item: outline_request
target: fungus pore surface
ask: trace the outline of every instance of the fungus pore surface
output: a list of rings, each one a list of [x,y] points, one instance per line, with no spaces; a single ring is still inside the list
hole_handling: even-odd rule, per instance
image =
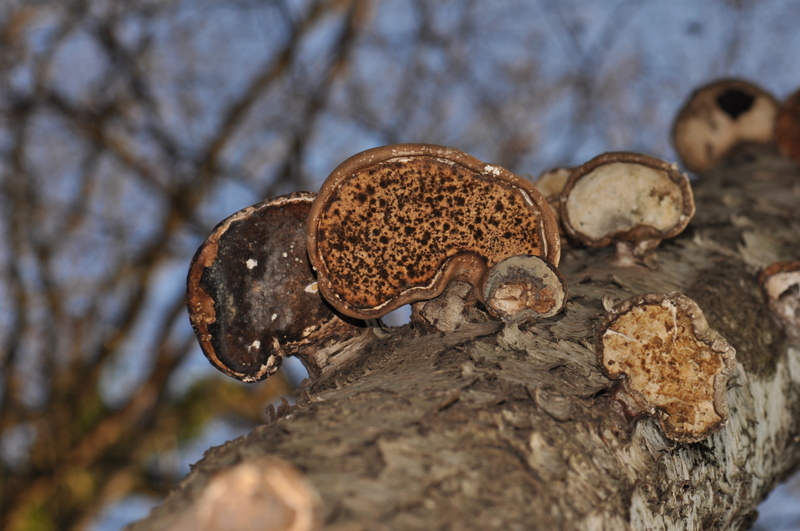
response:
[[[663,239],[675,236],[683,230],[694,215],[695,209],[691,186],[687,177],[679,172],[676,165],[647,155],[629,152],[609,152],[598,156],[573,170],[561,195],[561,220],[567,233],[584,244],[597,247],[605,246],[612,242],[653,240],[655,245]]]
[[[318,271],[323,294],[340,310],[355,317],[380,316],[403,304],[435,296],[443,290],[451,277],[474,282],[485,270],[508,256],[522,254],[538,255],[557,265],[560,253],[555,217],[541,195],[531,184],[497,166],[485,164],[454,149],[425,145],[398,145],[370,150],[349,159],[333,172],[320,192],[310,218],[308,247],[311,259]],[[470,271],[459,276],[458,266]]]
[[[673,440],[692,442],[704,438],[721,426],[727,418],[726,382],[732,370],[735,352],[719,334],[708,328],[707,322],[694,302],[680,294],[640,296],[612,311],[612,317],[605,331],[601,336],[601,365],[611,379],[622,379],[623,390],[631,396],[628,404],[639,409],[639,413],[655,414],[665,434]]]
[[[663,172],[643,165],[614,162],[599,167],[576,184],[567,200],[571,215],[571,222],[575,228],[595,240],[599,240],[608,235],[626,232],[640,225],[647,225],[659,231],[666,231],[678,223],[683,215],[683,204],[682,191],[676,183],[663,177]],[[629,212],[628,216],[619,215],[622,211]]]

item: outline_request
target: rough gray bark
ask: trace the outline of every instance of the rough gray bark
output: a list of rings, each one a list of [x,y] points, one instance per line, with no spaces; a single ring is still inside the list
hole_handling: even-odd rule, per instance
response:
[[[698,212],[686,232],[658,249],[658,270],[614,267],[609,261],[612,250],[567,249],[560,268],[569,284],[569,302],[561,314],[523,329],[476,322],[453,332],[427,334],[411,329],[371,330],[357,363],[333,372],[302,394],[296,406],[244,437],[208,451],[176,491],[146,519],[131,525],[131,531],[168,529],[191,520],[195,530],[204,528],[197,516],[210,478],[231,466],[267,455],[280,457],[300,469],[322,498],[321,517],[328,529],[747,529],[754,519],[757,504],[800,462],[800,348],[791,345],[769,312],[756,283],[759,270],[775,261],[800,260],[800,173],[796,166],[768,152],[743,149],[723,167],[694,184]],[[729,383],[730,422],[702,443],[678,444],[666,439],[652,420],[629,421],[608,392],[614,384],[601,374],[595,355],[595,340],[605,313],[603,302],[626,299],[638,293],[680,291],[700,304],[710,324],[737,349],[736,372]]]

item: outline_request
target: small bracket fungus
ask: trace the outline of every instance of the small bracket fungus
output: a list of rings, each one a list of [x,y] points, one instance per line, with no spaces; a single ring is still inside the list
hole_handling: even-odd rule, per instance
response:
[[[539,176],[535,183],[537,188],[554,207],[556,202],[562,191],[571,173],[572,168],[556,168],[543,173]]]
[[[342,321],[324,301],[318,292],[315,277],[308,260],[305,242],[305,225],[315,194],[298,192],[262,202],[239,211],[218,224],[194,256],[187,279],[187,303],[191,322],[203,352],[216,368],[228,375],[246,382],[255,382],[268,377],[278,369],[284,356],[299,353],[304,346],[318,343],[332,336],[351,336],[362,330],[358,326]]]
[[[625,152],[610,152],[598,156],[573,170],[561,194],[561,223],[568,235],[583,244],[594,247],[603,247],[614,241],[617,245],[617,262],[621,265],[630,265],[640,262],[648,264],[650,251],[664,239],[676,236],[687,226],[695,211],[694,199],[688,177],[678,171],[677,166],[647,155]]]
[[[537,188],[544,196],[551,207],[556,217],[559,227],[560,236],[564,236],[563,227],[561,222],[560,203],[561,194],[566,183],[573,169],[561,167],[553,169],[543,173],[537,179],[535,184]],[[563,249],[568,242],[564,237],[561,243]]]
[[[780,323],[790,340],[797,342],[800,338],[800,261],[793,262],[778,262],[771,265],[762,271],[759,277],[759,283],[770,310]]]
[[[696,173],[704,173],[714,168],[739,143],[767,143],[773,140],[773,130],[778,109],[778,103],[772,95],[752,83],[737,79],[724,79],[713,82],[694,91],[679,112],[673,125],[672,138],[676,150],[686,168]]]
[[[728,410],[726,394],[727,381],[734,368],[735,351],[722,336],[710,328],[702,312],[695,302],[680,293],[664,294],[644,294],[625,300],[610,311],[598,341],[598,361],[608,378],[620,381],[615,394],[634,416],[654,416],[667,437],[678,442],[696,442],[709,436],[727,422]]]
[[[307,240],[310,260],[317,271],[321,293],[336,309],[347,315],[363,319],[379,317],[405,304],[432,298],[440,294],[451,280],[460,280],[471,284],[481,299],[483,278],[488,269],[508,256],[527,254],[539,256],[556,265],[561,255],[556,218],[542,195],[530,183],[500,167],[485,163],[452,148],[420,144],[400,144],[371,149],[351,157],[334,170],[323,185],[310,213]]]
[[[506,258],[499,262],[489,271],[483,288],[485,304],[491,314],[509,322],[521,322],[550,317],[560,312],[566,300],[566,285],[563,277],[553,265],[537,256],[523,255]]]
[[[788,97],[781,106],[776,119],[774,135],[776,144],[780,153],[784,156],[800,164],[800,89]]]

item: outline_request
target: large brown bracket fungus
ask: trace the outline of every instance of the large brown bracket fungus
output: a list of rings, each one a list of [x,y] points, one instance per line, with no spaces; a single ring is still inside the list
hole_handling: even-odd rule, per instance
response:
[[[687,176],[679,172],[677,166],[647,155],[627,152],[611,152],[600,155],[572,170],[560,196],[560,212],[562,225],[570,237],[587,246],[600,247],[615,243],[617,247],[617,264],[624,265],[643,263],[654,268],[651,251],[664,239],[673,237],[682,232],[694,215],[695,207],[692,190]]]
[[[759,282],[762,292],[772,314],[780,324],[790,341],[794,343],[800,343],[800,261],[793,262],[776,262],[762,271],[759,277]]]
[[[598,341],[598,361],[607,377],[620,381],[614,394],[634,417],[654,416],[667,438],[681,442],[694,442],[704,439],[724,425],[729,415],[726,394],[727,382],[734,369],[735,351],[722,336],[710,328],[701,310],[695,302],[680,293],[638,295],[619,304],[610,311]]]
[[[298,355],[312,374],[318,372],[313,357],[302,356],[306,349],[312,349],[331,338],[345,339],[363,331],[359,324],[342,320],[321,297],[307,256],[305,234],[307,219],[315,194],[300,191],[265,201],[239,211],[218,224],[194,256],[187,279],[187,303],[191,322],[203,352],[216,368],[228,375],[246,382],[255,382],[268,377],[278,369],[285,355]]]
[[[452,148],[421,144],[399,144],[367,150],[348,159],[333,171],[323,185],[311,211],[308,229],[308,252],[317,273],[321,292],[336,309],[347,315],[363,319],[377,318],[403,305],[435,297],[443,292],[452,279],[469,283],[480,301],[486,272],[501,260],[514,255],[534,255],[556,266],[561,255],[556,218],[544,198],[532,184],[498,166],[485,163]]]
[[[747,143],[765,144],[772,141],[775,121],[778,110],[778,102],[771,94],[750,82],[738,79],[722,79],[704,86],[693,92],[679,112],[673,125],[672,138],[675,148],[685,167],[696,173],[708,172],[719,164],[738,144]]]

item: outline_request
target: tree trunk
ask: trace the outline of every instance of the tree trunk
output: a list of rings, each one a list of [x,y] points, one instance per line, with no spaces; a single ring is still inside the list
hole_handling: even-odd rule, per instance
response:
[[[263,471],[284,466],[261,456],[275,456],[297,467],[322,500],[319,517],[327,529],[699,529],[747,529],[755,519],[757,506],[777,483],[795,470],[800,456],[800,349],[769,311],[758,285],[758,271],[774,262],[800,260],[800,171],[767,149],[743,148],[721,168],[694,183],[697,212],[687,231],[657,248],[657,269],[612,266],[612,249],[565,249],[560,268],[568,282],[569,300],[562,314],[522,328],[489,322],[465,324],[455,332],[426,334],[409,326],[389,330],[371,329],[359,361],[308,387],[295,406],[248,435],[208,451],[181,485],[146,519],[131,525],[131,531],[181,528],[212,529],[227,509],[273,529],[265,520],[281,514],[274,498],[256,508],[242,495],[222,503],[208,492],[234,465],[249,463]],[[656,421],[628,416],[610,391],[616,384],[602,375],[596,354],[596,340],[606,313],[603,306],[645,292],[668,293],[678,291],[698,303],[708,321],[736,350],[736,369],[727,386],[730,420],[717,432],[699,443],[677,443],[666,438]]]

